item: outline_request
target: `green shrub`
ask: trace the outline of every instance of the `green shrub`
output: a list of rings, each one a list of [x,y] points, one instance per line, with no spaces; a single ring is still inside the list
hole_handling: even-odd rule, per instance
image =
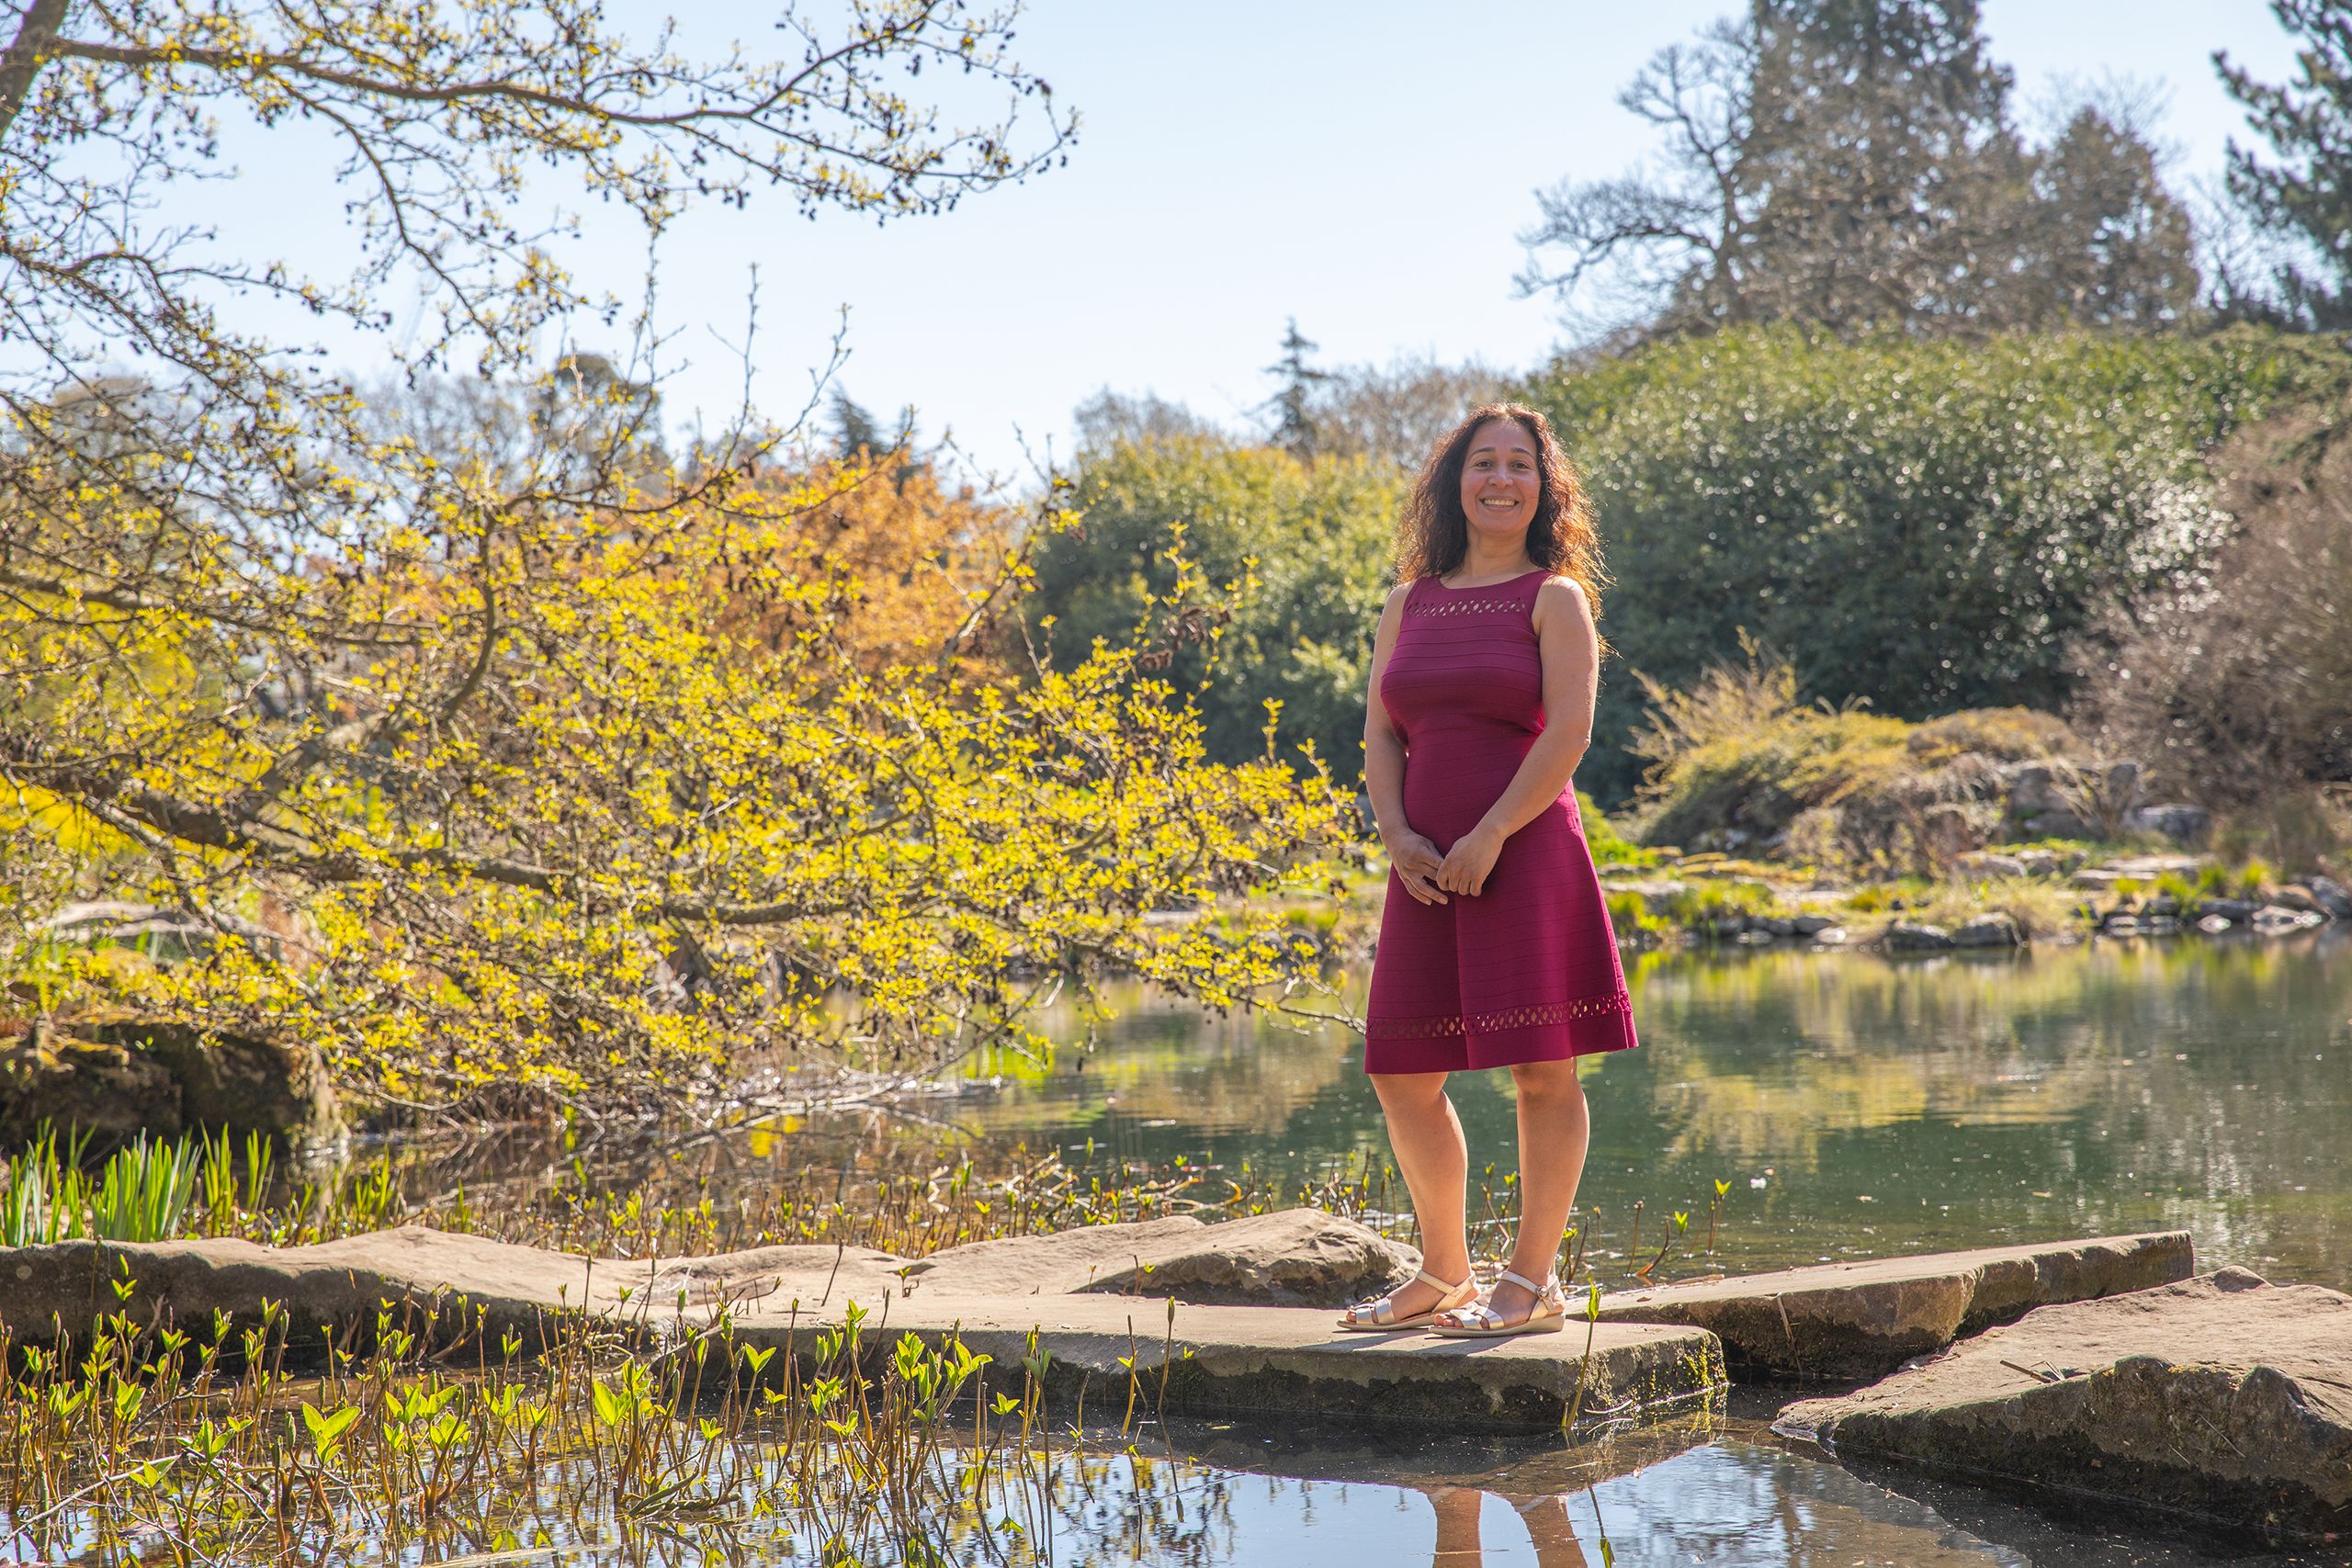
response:
[[[1657,866],[1660,859],[1657,852],[1635,844],[1620,834],[1590,797],[1579,791],[1576,797],[1586,840],[1597,866],[1605,869],[1648,869]]]
[[[1024,604],[1033,627],[1050,615],[1052,645],[1065,663],[1082,656],[1096,637],[1120,640],[1146,616],[1146,596],[1170,591],[1180,527],[1182,552],[1218,586],[1253,573],[1257,581],[1220,638],[1217,671],[1198,699],[1213,759],[1234,763],[1263,753],[1267,699],[1282,702],[1279,738],[1284,757],[1298,741],[1311,740],[1337,780],[1351,784],[1361,776],[1363,708],[1373,636],[1388,587],[1389,549],[1406,481],[1391,466],[1348,459],[1305,465],[1285,452],[1191,436],[1140,446],[1124,443],[1086,455],[1071,498],[1083,526],[1047,538],[1036,558],[1036,592]],[[1182,690],[1198,684],[1209,667],[1201,644],[1180,646],[1165,676]]]
[[[1650,764],[1643,787],[1642,838],[1648,841],[1693,842],[1736,831],[1757,839],[1777,835],[1800,811],[1838,801],[1862,780],[1902,768],[1907,759],[1904,722],[1856,711],[1832,712],[1798,704],[1793,667],[1747,641],[1746,668],[1717,662],[1679,692],[1645,680],[1652,705],[1647,724],[1631,748]]]
[[[1666,896],[1657,912],[1673,925],[1688,928],[1701,926],[1718,918],[1734,915],[1753,916],[1781,912],[1769,886],[1754,881],[1707,882],[1687,885]]]
[[[1742,626],[1792,657],[1803,689],[1838,704],[1866,697],[1879,712],[1915,719],[1994,703],[2055,708],[2069,693],[2068,647],[2105,604],[2163,582],[2207,550],[2222,527],[2200,455],[2245,422],[2342,378],[2343,356],[2308,340],[2245,328],[2197,338],[2067,333],[1966,341],[1874,338],[1852,343],[1773,327],[1665,342],[1617,358],[1564,357],[1529,385],[1587,472],[1615,581],[1601,624],[1627,666],[1668,684],[1687,684],[1732,650]],[[1641,706],[1635,682],[1606,680],[1586,785],[1613,802],[1636,783],[1627,752]]]
[[[1658,935],[1669,929],[1669,922],[1650,912],[1647,901],[1640,892],[1627,889],[1604,891],[1604,902],[1613,931],[1621,937],[1633,933]]]
[[[1971,752],[2003,763],[2063,756],[2081,750],[2079,742],[2064,721],[2053,715],[2022,707],[1965,709],[1926,721],[1912,730],[1905,740],[1915,764],[1930,767]]]

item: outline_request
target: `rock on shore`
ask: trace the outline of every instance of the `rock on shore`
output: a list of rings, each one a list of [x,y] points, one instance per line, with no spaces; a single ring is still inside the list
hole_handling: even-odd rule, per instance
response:
[[[1883,1376],[1906,1360],[2045,1304],[2110,1296],[2186,1278],[2194,1271],[2193,1245],[2186,1231],[2108,1236],[1819,1265],[1764,1274],[1668,1284],[1603,1297],[1602,1320],[1684,1324],[1709,1328],[1722,1338],[1735,1377],[1827,1381]]]
[[[2092,1497],[2256,1534],[2275,1546],[2352,1538],[2352,1296],[2316,1286],[2272,1286],[2245,1269],[2233,1269],[2101,1300],[2041,1307],[1849,1395],[1790,1404],[1776,1425],[1787,1434],[1815,1437],[1840,1458],[1898,1461],[1982,1484]]]

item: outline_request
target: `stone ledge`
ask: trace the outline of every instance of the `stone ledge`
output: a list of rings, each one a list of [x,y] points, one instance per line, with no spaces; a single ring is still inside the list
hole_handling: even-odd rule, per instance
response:
[[[1158,1410],[1164,1367],[1168,1411],[1360,1417],[1478,1427],[1558,1430],[1577,1404],[1577,1385],[1587,1372],[1585,1327],[1487,1341],[1446,1339],[1414,1332],[1383,1335],[1337,1331],[1334,1314],[1321,1309],[1177,1305],[1171,1317],[1167,1300],[1080,1294],[1013,1301],[922,1297],[888,1301],[865,1323],[870,1344],[891,1342],[907,1331],[935,1339],[952,1331],[972,1351],[992,1356],[998,1368],[1018,1368],[1032,1329],[1052,1359],[1046,1383],[1057,1398],[1086,1386],[1088,1409],[1119,1409],[1126,1402],[1132,1364],[1137,1412]],[[1704,1330],[1649,1325],[1600,1325],[1592,1330],[1589,1377],[1580,1406],[1578,1430],[1701,1404],[1720,1395],[1727,1383],[1719,1342]],[[817,1327],[807,1314],[766,1305],[734,1318],[737,1340],[754,1346],[787,1343]],[[839,1320],[838,1302],[822,1320]]]
[[[1208,1227],[1183,1218],[983,1244],[908,1265],[875,1250],[790,1246],[672,1262],[600,1260],[412,1226],[286,1250],[231,1240],[146,1245],[79,1242],[0,1253],[0,1317],[17,1344],[84,1341],[100,1318],[118,1312],[208,1337],[215,1313],[249,1326],[271,1301],[287,1309],[292,1359],[318,1355],[330,1333],[341,1343],[368,1343],[382,1303],[431,1344],[500,1354],[509,1336],[524,1349],[544,1345],[559,1323],[586,1314],[651,1349],[673,1344],[726,1312],[739,1344],[783,1345],[843,1321],[854,1301],[865,1314],[866,1346],[875,1351],[909,1330],[933,1338],[952,1331],[1002,1369],[1018,1369],[1033,1329],[1052,1359],[1048,1388],[1124,1402],[1132,1378],[1150,1407],[1175,1410],[1249,1410],[1558,1429],[1589,1370],[1581,1415],[1591,1425],[1706,1402],[1727,1384],[1720,1343],[1702,1328],[1605,1324],[1593,1331],[1589,1363],[1582,1329],[1488,1341],[1339,1332],[1332,1309],[1175,1303],[1164,1293],[1105,1294],[1102,1264],[1115,1260],[1136,1280],[1139,1258],[1224,1286],[1261,1277],[1268,1291],[1295,1289],[1317,1265],[1334,1277],[1393,1265],[1392,1247],[1351,1222],[1295,1211]]]
[[[1781,1412],[1780,1430],[1820,1441],[1839,1458],[1900,1462],[1978,1484],[2084,1498],[2256,1534],[2271,1545],[2325,1543],[2352,1536],[2352,1297],[2317,1286],[2271,1286],[2245,1269],[2224,1269],[2209,1275],[2100,1300],[2041,1307],[1849,1395],[1794,1402]]]
[[[781,1245],[691,1259],[605,1260],[412,1225],[305,1247],[272,1248],[236,1239],[127,1245],[82,1241],[0,1252],[0,1316],[18,1343],[45,1342],[60,1330],[82,1339],[99,1317],[122,1308],[109,1282],[124,1266],[138,1283],[131,1300],[141,1314],[165,1310],[183,1322],[257,1316],[266,1299],[288,1304],[300,1323],[371,1319],[379,1300],[421,1302],[458,1291],[506,1329],[522,1328],[540,1314],[588,1309],[604,1317],[659,1322],[684,1311],[706,1315],[724,1304],[805,1303],[810,1310],[854,1298],[871,1306],[886,1298],[1006,1299],[1106,1292],[1226,1304],[1340,1306],[1409,1276],[1418,1257],[1353,1221],[1299,1209],[1210,1224],[1183,1216],[978,1243],[910,1261],[873,1248]]]
[[[2194,1269],[2193,1246],[2188,1233],[2172,1231],[1838,1263],[1604,1295],[1602,1321],[1671,1323],[1708,1328],[1722,1339],[1734,1377],[1844,1381],[1883,1376],[1911,1359],[2043,1305],[2114,1295],[2187,1278]]]

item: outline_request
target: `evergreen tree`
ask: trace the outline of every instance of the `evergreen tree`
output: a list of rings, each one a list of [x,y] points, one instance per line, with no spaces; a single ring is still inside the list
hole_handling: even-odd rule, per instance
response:
[[[2233,141],[2230,146],[2228,179],[2231,190],[2262,229],[2303,254],[2278,266],[2271,282],[2276,306],[2292,321],[2324,330],[2352,329],[2352,14],[2340,0],[2272,0],[2271,8],[2282,27],[2300,39],[2300,80],[2283,86],[2258,83],[2219,51],[2213,58],[2227,90],[2246,108],[2252,123],[2284,163],[2269,164]]]
[[[875,415],[854,399],[843,387],[835,386],[831,398],[831,436],[835,456],[844,461],[854,461],[862,452],[870,456],[888,452],[894,444],[885,435]]]
[[[1627,107],[1670,132],[1664,175],[1566,185],[1541,197],[1543,221],[1522,238],[1532,248],[1566,247],[1567,266],[1522,276],[1521,288],[1566,294],[1613,276],[1639,335],[1789,320],[1838,330],[1992,331],[2072,321],[2142,325],[2171,322],[2195,298],[2188,220],[2156,176],[2154,152],[2133,128],[2087,108],[2049,149],[2029,148],[2009,118],[2013,75],[1988,54],[1975,0],[1754,0],[1745,19],[1711,28],[1696,49],[1671,47],[1654,58],[1620,96]]]
[[[1302,335],[1295,317],[1287,321],[1281,358],[1265,372],[1281,379],[1280,389],[1265,406],[1273,417],[1272,442],[1302,461],[1311,461],[1316,454],[1317,427],[1316,397],[1317,388],[1331,379],[1331,373],[1310,366],[1306,357],[1320,346]]]

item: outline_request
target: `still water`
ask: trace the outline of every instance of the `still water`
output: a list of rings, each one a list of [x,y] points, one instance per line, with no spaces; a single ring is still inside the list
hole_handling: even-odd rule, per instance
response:
[[[2152,1229],[2190,1231],[2201,1269],[2235,1263],[2276,1281],[2352,1285],[2352,935],[2334,930],[2278,942],[2195,940],[1914,958],[1788,951],[1646,955],[1628,964],[1643,1048],[1587,1062],[1593,1138],[1578,1206],[1604,1278],[1631,1267],[1637,1201],[1645,1256],[1678,1209],[1694,1215],[1687,1252],[1700,1255],[1715,1182],[1729,1183],[1710,1257],[1677,1255],[1660,1276]],[[1708,1565],[2063,1564],[2064,1568],[2177,1568],[2219,1562],[2348,1562],[2344,1553],[2265,1554],[2182,1534],[2151,1517],[2055,1516],[1965,1487],[1843,1468],[1775,1438],[1768,1425],[1783,1390],[1739,1389],[1726,1408],[1589,1443],[1193,1420],[1148,1429],[1136,1458],[1113,1452],[1069,1478],[1053,1561],[1105,1567],[1303,1568],[1322,1564]],[[1108,1173],[1126,1162],[1312,1180],[1341,1165],[1379,1167],[1388,1151],[1355,1039],[1345,1028],[1201,1011],[1127,992],[1093,1051],[975,1065],[964,1091],[897,1111],[843,1112],[760,1134],[775,1158],[829,1158],[885,1135],[1001,1153],[1021,1145]],[[1509,1075],[1459,1075],[1453,1089],[1478,1165],[1513,1166]],[[578,1562],[698,1561],[609,1537],[580,1542]],[[802,1562],[808,1544],[776,1538],[730,1560]],[[707,1186],[713,1197],[772,1167],[755,1154]],[[1361,1007],[1361,978],[1336,999]]]
[[[1595,1235],[1623,1250],[1637,1200],[1653,1245],[1675,1209],[1692,1213],[1698,1241],[1717,1180],[1728,1181],[1712,1265],[1737,1272],[1838,1258],[2158,1229],[2188,1230],[2202,1269],[2234,1263],[2276,1280],[2352,1289],[2352,933],[2335,929],[2284,942],[2101,942],[2015,953],[1886,959],[1863,953],[1748,950],[1735,956],[1652,953],[1628,964],[1641,1048],[1587,1059],[1592,1139],[1577,1205]],[[1095,1051],[1001,1078],[1000,1087],[925,1108],[924,1114],[969,1140],[1058,1147],[1068,1160],[1172,1162],[1314,1175],[1340,1161],[1388,1158],[1381,1118],[1350,1033],[1240,1015],[1218,1018],[1131,993]],[[1513,1168],[1515,1128],[1508,1073],[1457,1074],[1450,1086],[1478,1166]]]
[[[2190,1231],[2201,1270],[2233,1263],[2277,1280],[2352,1289],[2352,935],[2335,930],[2284,942],[2101,942],[2017,953],[1910,957],[1787,951],[1645,955],[1628,967],[1643,1047],[1588,1063],[1593,1136],[1578,1207],[1603,1258],[1626,1257],[1637,1199],[1653,1244],[1676,1209],[1704,1218],[1717,1179],[1730,1182],[1711,1259],[1684,1262],[1738,1272],[1846,1258],[2157,1229]],[[2346,1555],[2244,1552],[2145,1519],[2056,1517],[1973,1490],[1897,1474],[1858,1475],[1779,1443],[1767,1427],[1774,1396],[1745,1390],[1699,1428],[1624,1437],[1611,1450],[1500,1452],[1475,1464],[1435,1446],[1367,1462],[1314,1437],[1180,1427],[1168,1434],[1193,1461],[1158,1478],[1204,1499],[1178,1529],[1162,1506],[1107,1485],[1077,1562],[1289,1567],[1306,1563],[1561,1564],[2064,1564],[2066,1568],[2162,1568],[2211,1562],[2346,1562]],[[1217,1016],[1131,993],[1093,1052],[999,1074],[990,1088],[925,1111],[954,1138],[1058,1148],[1071,1163],[1187,1162],[1312,1178],[1340,1162],[1386,1159],[1384,1129],[1350,1032],[1261,1018]],[[1511,1168],[1513,1124],[1508,1074],[1457,1075],[1452,1089],[1478,1164]]]

